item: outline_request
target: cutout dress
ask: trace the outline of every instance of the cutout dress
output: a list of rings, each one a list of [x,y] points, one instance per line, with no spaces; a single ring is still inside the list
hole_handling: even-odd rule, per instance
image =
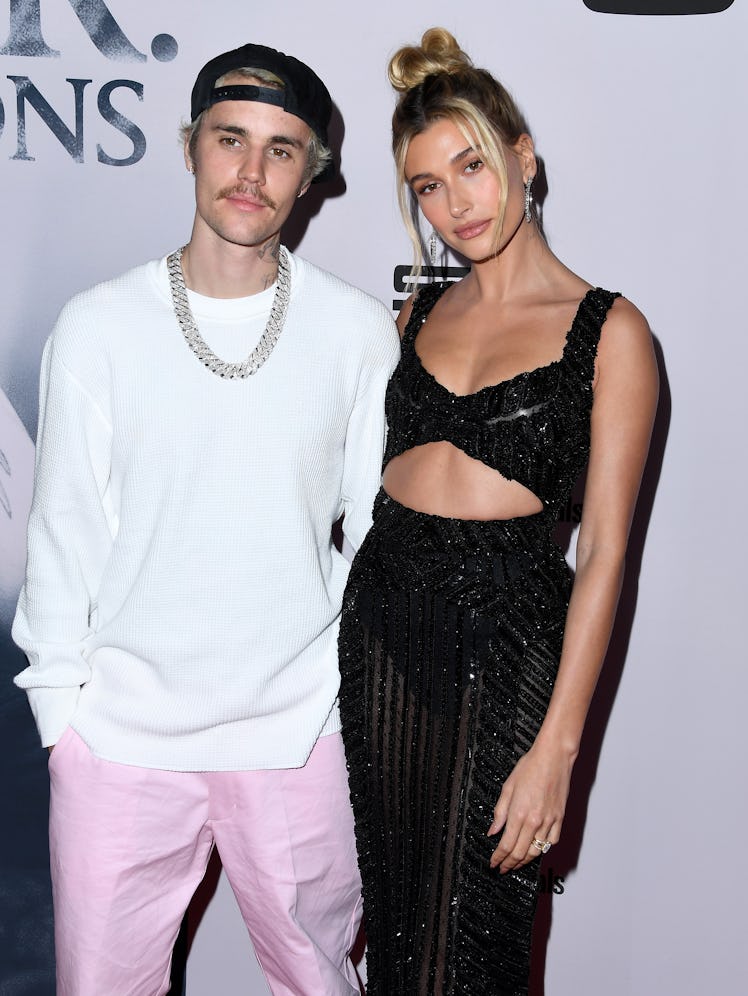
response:
[[[384,463],[417,445],[445,440],[532,491],[545,506],[535,515],[491,521],[445,518],[412,510],[380,491],[375,503],[374,522],[353,563],[344,601],[340,635],[341,710],[363,886],[367,945],[367,996],[526,996],[528,984],[531,931],[539,887],[539,860],[502,876],[488,864],[498,838],[485,836],[504,781],[532,743],[545,716],[559,662],[571,584],[570,568],[550,533],[589,455],[594,362],[601,329],[616,294],[593,288],[581,301],[559,360],[465,396],[452,394],[423,367],[415,348],[416,334],[448,284],[434,284],[420,290],[403,336],[401,359],[389,383],[386,400],[388,437]]]

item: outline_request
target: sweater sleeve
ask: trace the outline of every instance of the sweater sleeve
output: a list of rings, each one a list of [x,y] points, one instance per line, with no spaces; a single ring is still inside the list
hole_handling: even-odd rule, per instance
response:
[[[381,304],[381,318],[377,330],[377,345],[359,385],[359,392],[349,420],[346,437],[342,488],[344,508],[343,534],[356,552],[372,524],[372,509],[375,496],[380,486],[386,429],[385,414],[385,394],[389,378],[399,357],[399,340],[394,321]]]
[[[40,412],[33,501],[29,520],[27,566],[12,631],[13,639],[26,654],[30,665],[15,678],[16,685],[26,690],[44,747],[54,744],[69,723],[76,708],[80,687],[90,679],[90,669],[85,656],[85,639],[92,632],[99,581],[112,544],[113,518],[105,513],[105,497],[110,474],[111,427],[100,407],[59,357],[53,335],[44,349],[40,384]]]

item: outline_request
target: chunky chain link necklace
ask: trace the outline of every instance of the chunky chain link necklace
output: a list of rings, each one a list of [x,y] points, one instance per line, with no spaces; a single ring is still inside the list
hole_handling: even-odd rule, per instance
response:
[[[188,346],[200,361],[212,372],[223,379],[245,378],[257,372],[270,355],[282,331],[290,297],[291,283],[289,259],[286,248],[279,246],[277,284],[270,313],[263,334],[254,349],[244,361],[232,363],[221,360],[211,349],[201,336],[189,304],[181,263],[184,246],[167,257],[167,266],[172,300],[176,317]]]

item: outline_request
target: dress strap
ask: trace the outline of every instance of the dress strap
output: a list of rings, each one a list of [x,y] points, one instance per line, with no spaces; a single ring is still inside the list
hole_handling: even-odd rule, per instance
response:
[[[440,282],[422,285],[419,287],[413,302],[412,310],[403,334],[402,343],[404,345],[413,343],[420,329],[436,302],[452,282]]]
[[[618,292],[611,292],[599,287],[590,290],[580,304],[568,334],[565,357],[571,367],[583,382],[590,383],[594,376],[594,365],[602,328],[615,299],[622,295]]]

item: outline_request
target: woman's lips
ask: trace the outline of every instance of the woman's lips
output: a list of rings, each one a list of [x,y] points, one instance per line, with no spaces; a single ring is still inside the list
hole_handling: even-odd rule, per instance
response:
[[[462,240],[468,240],[476,237],[484,233],[491,223],[490,219],[479,222],[475,222],[454,230],[455,236]]]

